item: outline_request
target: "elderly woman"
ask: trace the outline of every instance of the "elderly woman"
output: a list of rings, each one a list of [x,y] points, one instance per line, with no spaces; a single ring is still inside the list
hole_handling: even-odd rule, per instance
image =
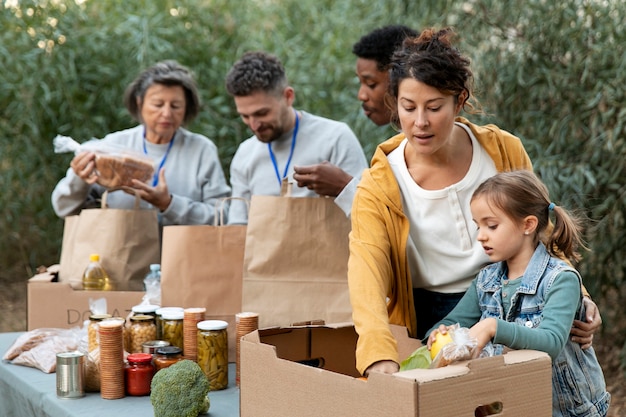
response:
[[[147,184],[134,180],[131,189],[126,189],[127,193],[119,192],[110,193],[107,199],[107,206],[115,208],[132,208],[135,198],[128,193],[136,193],[142,200],[142,206],[153,207],[159,210],[160,225],[183,224],[205,224],[212,223],[217,200],[230,194],[218,156],[217,148],[213,142],[204,136],[189,131],[181,127],[197,116],[199,109],[199,99],[195,82],[189,70],[174,61],[162,61],[143,71],[127,88],[124,99],[126,107],[132,116],[140,122],[139,126],[107,135],[102,142],[124,146],[147,155],[154,160],[157,171],[152,181]],[[71,162],[66,175],[56,186],[51,197],[53,208],[58,216],[63,217],[77,213],[83,208],[95,206],[105,189],[96,183],[98,178],[95,169],[95,153],[87,151],[76,155]]]

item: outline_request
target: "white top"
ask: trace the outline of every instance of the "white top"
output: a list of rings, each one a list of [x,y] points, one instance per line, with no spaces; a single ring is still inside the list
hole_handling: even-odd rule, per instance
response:
[[[470,200],[475,189],[486,179],[496,174],[495,164],[486,151],[482,148],[469,128],[462,124],[455,123],[465,129],[471,139],[473,148],[472,162],[468,171],[462,180],[441,190],[425,190],[414,181],[408,170],[404,156],[404,150],[407,143],[406,138],[400,146],[387,156],[400,188],[404,211],[407,215],[410,223],[409,241],[407,247],[408,261],[414,288],[422,288],[432,291],[447,293],[464,292],[481,267],[488,263],[489,259],[476,239],[477,230],[470,211]]]
[[[298,111],[301,115],[294,152],[287,171],[287,178],[293,182],[293,167],[318,164],[327,161],[355,177],[335,200],[337,205],[349,214],[357,184],[364,169],[368,167],[367,161],[361,145],[352,130],[345,123]],[[281,187],[271,160],[267,144],[252,136],[240,144],[232,160],[230,167],[230,180],[232,187],[232,196],[250,200],[252,195],[280,195]],[[271,143],[280,175],[282,175],[289,158],[291,148],[293,129]],[[248,219],[246,206],[242,201],[232,200],[228,218],[229,224],[246,224]],[[294,185],[290,195],[294,197],[316,197],[317,193],[307,188]]]

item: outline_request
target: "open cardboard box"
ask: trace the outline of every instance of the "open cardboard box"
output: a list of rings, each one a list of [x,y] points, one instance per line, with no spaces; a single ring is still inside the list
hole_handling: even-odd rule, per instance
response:
[[[89,309],[89,299],[106,298],[108,314],[125,317],[130,313],[133,306],[140,304],[145,293],[141,291],[92,291],[74,290],[69,283],[57,282],[58,265],[54,265],[47,268],[45,272],[38,274],[29,279],[27,286],[27,322],[28,330],[40,328],[69,328],[82,325],[84,321],[89,319],[91,313]]]
[[[461,417],[490,416],[548,417],[552,415],[551,361],[546,353],[528,350],[512,351],[504,355],[461,362],[437,369],[420,369],[401,372],[391,375],[374,373],[365,381],[357,379],[359,375],[355,367],[355,351],[357,335],[352,324],[331,325],[258,330],[243,337],[240,346],[240,416],[245,417],[369,416]],[[392,325],[401,358],[405,358],[422,344],[417,340],[409,338],[405,328]],[[500,407],[499,411],[488,411],[491,405],[493,410]]]

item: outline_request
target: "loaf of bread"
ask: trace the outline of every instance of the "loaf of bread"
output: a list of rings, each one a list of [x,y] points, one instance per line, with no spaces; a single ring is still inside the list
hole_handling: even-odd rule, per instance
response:
[[[108,189],[118,188],[126,186],[132,186],[132,180],[135,179],[145,183],[149,181],[153,178],[155,169],[153,164],[150,160],[128,155],[100,153],[96,153],[95,165],[98,175],[97,183]]]

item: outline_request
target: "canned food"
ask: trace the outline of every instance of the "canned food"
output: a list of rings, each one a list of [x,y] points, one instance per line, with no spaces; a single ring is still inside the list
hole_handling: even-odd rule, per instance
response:
[[[197,362],[209,380],[211,391],[225,389],[228,385],[228,339],[227,332],[228,322],[219,320],[205,320],[197,324],[198,332],[197,337],[198,341],[197,358]]]
[[[184,348],[183,339],[184,311],[167,311],[162,313],[161,317],[162,319],[162,335],[161,339],[169,342],[173,346],[178,346],[181,350]]]
[[[142,349],[143,353],[148,353],[152,355],[156,355],[156,350],[161,347],[170,346],[170,343],[166,341],[162,340],[152,340],[144,343],[143,342]]]
[[[85,396],[84,361],[84,355],[76,351],[59,353],[56,356],[56,389],[57,397],[62,398],[79,398]]]
[[[143,343],[156,339],[156,327],[153,316],[147,315],[136,315],[130,317],[131,324],[129,330],[129,336],[130,346],[129,353],[141,353],[143,350]]]

